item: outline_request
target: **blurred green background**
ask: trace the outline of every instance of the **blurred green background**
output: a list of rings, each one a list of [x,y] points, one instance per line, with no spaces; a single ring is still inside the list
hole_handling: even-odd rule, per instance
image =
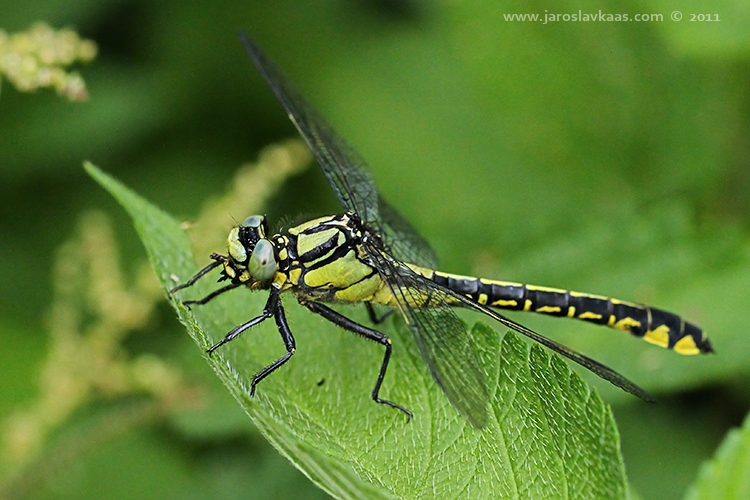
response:
[[[593,380],[615,410],[630,482],[643,498],[680,498],[703,460],[710,457],[728,428],[739,424],[750,406],[747,311],[750,282],[750,11],[743,1],[539,2],[373,0],[314,2],[205,2],[106,0],[1,0],[0,29],[20,32],[41,19],[56,28],[70,26],[99,45],[99,57],[81,70],[90,91],[89,102],[71,103],[48,90],[24,95],[4,81],[0,95],[0,334],[5,348],[1,350],[0,419],[34,403],[49,344],[47,319],[53,298],[51,273],[57,249],[77,231],[79,216],[91,208],[103,208],[112,218],[125,271],[132,276],[145,257],[123,211],[82,172],[81,161],[89,159],[168,211],[186,220],[197,215],[204,201],[225,191],[238,165],[255,159],[261,147],[296,133],[243,52],[236,31],[244,27],[308,97],[371,164],[382,192],[434,245],[446,270],[604,294],[674,310],[707,329],[718,354],[687,359],[608,330],[570,321],[517,315],[512,317],[613,367],[660,397],[659,405],[647,405]],[[124,401],[100,401],[80,410],[50,438],[64,440],[67,432],[85,442],[71,455],[51,446],[37,480],[24,492],[33,498],[305,498],[325,496],[268,446],[216,381],[164,302],[144,330],[127,337],[128,353],[155,352],[210,389],[211,402],[196,410],[145,421],[125,433],[86,444],[88,423],[116,413]],[[270,218],[339,210],[337,203],[320,172],[314,167],[287,181],[266,209]],[[663,13],[662,22],[509,22],[502,16],[515,13],[575,13]],[[718,15],[720,21],[690,22],[691,13]],[[679,23],[669,19],[675,9],[684,15]]]

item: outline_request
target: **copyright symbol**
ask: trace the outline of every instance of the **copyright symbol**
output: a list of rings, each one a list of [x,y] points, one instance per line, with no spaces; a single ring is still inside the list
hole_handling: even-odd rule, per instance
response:
[[[673,11],[671,14],[671,19],[674,21],[680,21],[682,18],[682,13],[679,11]]]

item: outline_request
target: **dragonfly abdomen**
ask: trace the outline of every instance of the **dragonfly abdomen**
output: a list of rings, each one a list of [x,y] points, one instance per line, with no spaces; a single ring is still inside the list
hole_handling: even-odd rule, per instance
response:
[[[603,296],[581,293],[568,290],[449,274],[435,271],[430,277],[433,281],[454,291],[465,295],[479,303],[495,308],[534,312],[563,317],[568,317],[607,326],[628,332],[649,342],[686,355],[697,354],[701,352],[712,352],[711,346],[702,329],[672,313],[643,305],[618,300]]]

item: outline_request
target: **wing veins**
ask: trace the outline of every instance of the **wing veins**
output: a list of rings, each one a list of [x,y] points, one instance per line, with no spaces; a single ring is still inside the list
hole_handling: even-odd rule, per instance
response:
[[[394,256],[402,260],[433,268],[437,265],[436,255],[429,245],[400,214],[379,196],[372,173],[361,155],[344,140],[297,90],[277,67],[270,61],[256,43],[245,32],[240,32],[240,38],[249,56],[277,98],[315,158],[344,208],[357,214],[361,220],[383,239],[385,245]]]
[[[482,428],[486,425],[488,417],[487,407],[489,398],[486,385],[471,338],[464,325],[446,299],[445,290],[415,273],[404,264],[394,260],[380,250],[368,247],[374,265],[390,288],[397,301],[400,310],[411,330],[421,353],[432,375],[451,403],[475,427]]]
[[[648,402],[657,402],[653,396],[633,382],[614,370],[599,362],[564,345],[546,337],[502,315],[491,309],[447,288],[446,292],[465,306],[487,315],[509,328],[525,336],[567,358],[612,384]]]

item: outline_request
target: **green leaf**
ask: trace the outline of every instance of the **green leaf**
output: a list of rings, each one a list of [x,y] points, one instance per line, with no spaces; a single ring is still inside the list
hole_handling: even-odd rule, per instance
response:
[[[490,422],[482,432],[471,427],[452,407],[431,378],[409,333],[397,317],[382,329],[394,340],[394,353],[381,395],[411,409],[415,416],[410,422],[399,412],[369,399],[382,355],[381,347],[340,330],[286,298],[287,316],[297,342],[297,352],[290,362],[260,384],[254,399],[249,396],[249,381],[257,371],[285,352],[272,321],[262,324],[205,358],[268,440],[301,471],[327,492],[338,498],[625,498],[627,491],[618,433],[610,410],[559,357],[536,345],[530,347],[513,334],[500,335],[480,323],[471,330],[491,392]],[[175,220],[88,163],[85,168],[130,214],[165,291],[196,272],[186,235]],[[170,300],[193,338],[203,351],[236,325],[261,312],[266,294],[235,291],[190,312],[178,300],[202,297],[217,287],[207,277]],[[367,321],[362,307],[348,307],[345,313],[357,321]]]
[[[719,448],[714,458],[703,464],[697,480],[689,490],[685,498],[689,500],[697,500],[706,499],[717,500],[724,499],[729,500],[750,498],[750,414],[745,420],[742,428],[730,431]]]

